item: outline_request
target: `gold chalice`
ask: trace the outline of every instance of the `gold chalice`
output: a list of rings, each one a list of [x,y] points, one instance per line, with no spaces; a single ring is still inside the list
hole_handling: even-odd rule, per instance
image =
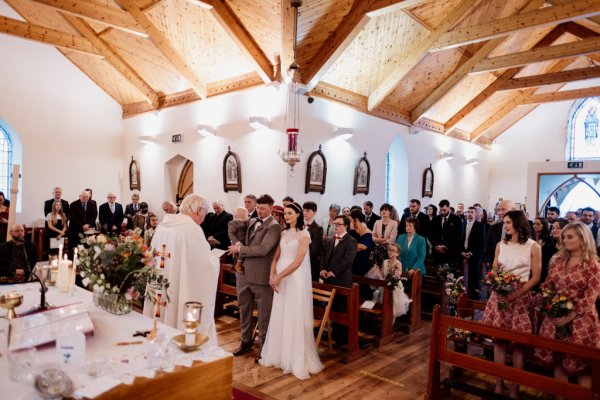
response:
[[[0,296],[0,307],[4,308],[8,310],[7,319],[11,320],[16,317],[15,308],[22,304],[23,300],[23,294],[12,292],[7,294]]]

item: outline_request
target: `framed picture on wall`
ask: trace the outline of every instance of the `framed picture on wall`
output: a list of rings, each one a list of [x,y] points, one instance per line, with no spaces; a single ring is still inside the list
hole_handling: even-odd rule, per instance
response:
[[[353,194],[361,193],[364,194],[369,194],[370,176],[370,164],[367,158],[367,154],[365,151],[363,157],[359,160],[355,170],[354,189]]]
[[[325,190],[327,167],[326,159],[322,151],[321,145],[319,145],[319,149],[311,154],[308,159],[305,186],[305,193],[314,192],[324,193]]]
[[[141,190],[141,179],[140,170],[138,162],[134,160],[133,156],[131,156],[131,161],[129,167],[129,184],[130,190]]]
[[[225,192],[232,191],[237,191],[241,193],[242,189],[241,166],[239,158],[237,154],[231,151],[230,145],[228,148],[228,152],[225,156],[223,163],[223,184]]]
[[[432,198],[433,194],[434,178],[434,174],[431,165],[431,163],[428,168],[425,169],[423,174],[422,193],[422,197],[428,197]]]

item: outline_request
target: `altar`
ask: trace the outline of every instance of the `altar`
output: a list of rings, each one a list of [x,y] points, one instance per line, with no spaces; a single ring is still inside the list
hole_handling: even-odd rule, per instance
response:
[[[93,333],[86,334],[86,362],[82,365],[59,365],[54,343],[41,346],[32,351],[34,375],[49,367],[58,367],[67,373],[73,382],[73,398],[124,399],[142,398],[147,399],[232,399],[232,355],[217,347],[209,348],[205,344],[197,351],[186,353],[172,345],[167,346],[167,351],[159,361],[161,365],[157,368],[152,362],[153,349],[156,345],[143,337],[132,337],[135,332],[153,329],[153,320],[135,312],[119,316],[113,315],[93,305],[92,293],[77,287],[73,294],[59,293],[56,287],[50,287],[46,296],[47,302],[54,307],[81,302],[88,312],[94,326]],[[31,380],[17,381],[10,378],[12,365],[10,364],[7,343],[8,323],[5,310],[1,310],[0,329],[0,384],[2,388],[2,398],[15,399],[41,399]],[[0,286],[0,295],[15,291],[24,295],[24,303],[15,310],[18,315],[34,308],[40,297],[39,284],[35,282],[26,284]],[[177,329],[158,323],[159,332],[166,340],[182,333]]]

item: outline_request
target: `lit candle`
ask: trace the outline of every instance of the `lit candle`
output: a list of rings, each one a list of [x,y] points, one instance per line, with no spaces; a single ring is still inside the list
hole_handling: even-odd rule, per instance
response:
[[[67,259],[65,253],[65,258],[59,261],[58,266],[58,271],[56,285],[59,291],[65,293],[69,291],[71,280],[71,272],[70,268],[72,263]]]
[[[183,322],[186,327],[185,334],[185,344],[188,346],[193,346],[196,342],[196,329],[200,322],[200,318],[202,307],[201,303],[191,301],[193,302],[186,302],[184,306],[184,318]]]
[[[60,243],[59,246],[58,255],[58,259],[60,260],[62,259],[63,247],[63,243]]]

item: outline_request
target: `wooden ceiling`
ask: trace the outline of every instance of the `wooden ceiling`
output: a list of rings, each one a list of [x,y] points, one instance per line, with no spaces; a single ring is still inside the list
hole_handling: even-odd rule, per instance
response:
[[[299,66],[297,78],[312,95],[344,103],[362,112],[400,123],[424,128],[486,147],[498,136],[541,103],[600,95],[600,87],[561,91],[565,83],[600,78],[600,0],[304,0],[299,10],[296,31],[294,11],[290,0],[5,0],[26,22],[0,15],[0,32],[52,45],[123,107],[124,118],[141,113],[281,80],[294,60]]]

